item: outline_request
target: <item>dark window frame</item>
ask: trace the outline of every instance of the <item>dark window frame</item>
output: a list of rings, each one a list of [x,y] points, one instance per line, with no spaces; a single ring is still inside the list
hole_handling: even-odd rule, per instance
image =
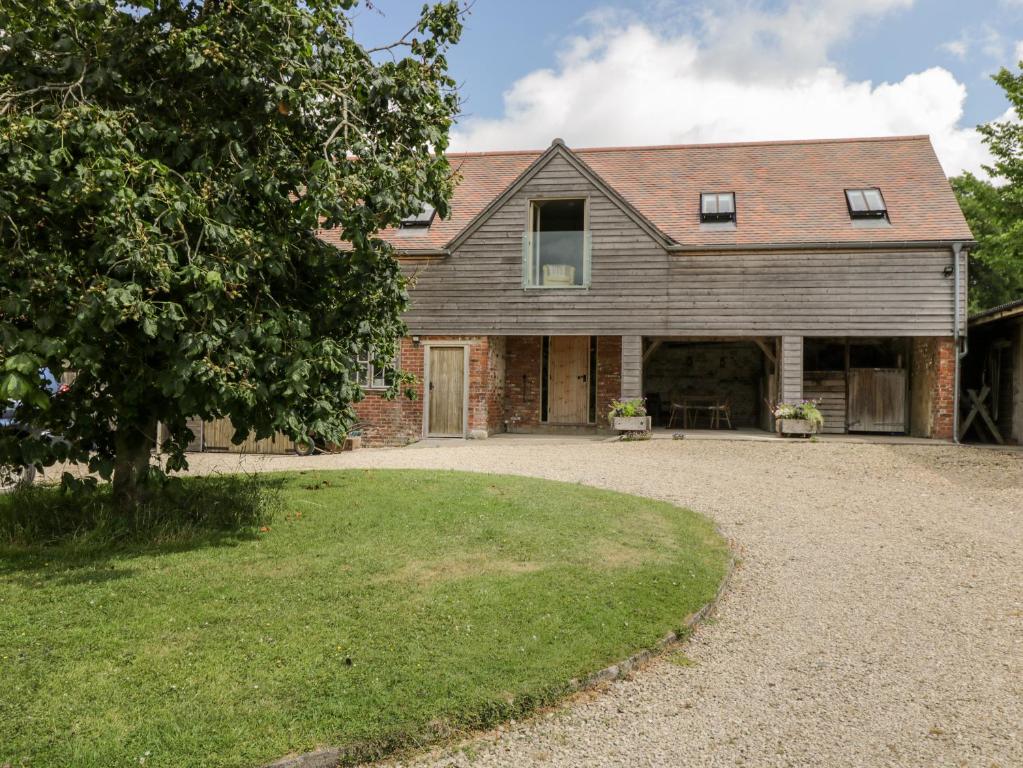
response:
[[[436,209],[432,206],[424,203],[419,213],[401,219],[399,223],[399,229],[416,229],[429,228],[436,215]]]
[[[700,223],[737,223],[737,197],[735,191],[723,191],[719,192],[701,192],[699,200]],[[715,196],[719,201],[721,195],[729,195],[731,198],[731,206],[732,210],[729,212],[714,212],[708,213],[704,211],[704,197]]]
[[[850,219],[855,220],[890,220],[886,201],[880,187],[857,187],[853,188],[845,188],[844,194]],[[858,193],[863,196],[864,205],[870,206],[866,196],[866,192],[876,192],[881,200],[882,208],[867,208],[863,210],[858,210],[854,209],[849,193]]]

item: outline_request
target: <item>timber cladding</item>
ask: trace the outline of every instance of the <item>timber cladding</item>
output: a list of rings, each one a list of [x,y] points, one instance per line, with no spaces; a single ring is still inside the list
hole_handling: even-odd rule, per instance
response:
[[[406,270],[416,276],[407,322],[413,334],[447,334],[466,333],[500,335],[533,334],[791,336],[940,336],[953,334],[954,280],[944,273],[953,260],[951,249],[879,250],[772,250],[669,252],[615,202],[562,157],[555,155],[537,174],[488,218],[450,256],[425,262],[405,262]],[[523,289],[523,244],[529,201],[535,198],[577,196],[587,199],[592,245],[590,289]],[[960,293],[965,298],[965,276]]]

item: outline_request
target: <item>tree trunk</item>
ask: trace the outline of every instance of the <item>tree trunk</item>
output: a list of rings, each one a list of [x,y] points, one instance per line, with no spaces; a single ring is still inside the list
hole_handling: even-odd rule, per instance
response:
[[[122,509],[126,510],[135,508],[144,500],[146,484],[148,477],[152,450],[155,446],[156,423],[144,425],[127,425],[119,428],[115,438],[115,458],[112,482],[112,491],[117,505]]]

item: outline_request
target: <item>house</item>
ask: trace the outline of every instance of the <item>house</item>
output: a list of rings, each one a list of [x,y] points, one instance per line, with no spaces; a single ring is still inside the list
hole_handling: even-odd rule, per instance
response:
[[[969,345],[963,368],[964,417],[960,430],[960,439],[978,439],[982,441],[1019,444],[1023,441],[1023,298],[1016,301],[997,306],[971,316],[968,323],[968,335]]]
[[[385,400],[379,388],[381,372],[365,370],[367,396],[357,407],[369,442],[399,444],[430,436],[483,437],[501,432],[576,432],[605,428],[608,405],[613,399],[645,397],[658,425],[669,423],[673,404],[711,399],[728,408],[733,426],[771,429],[770,405],[780,401],[821,400],[828,432],[882,432],[948,439],[954,435],[954,400],[959,344],[966,322],[966,255],[973,238],[927,136],[893,138],[576,149],[557,139],[546,150],[449,154],[460,179],[446,220],[427,210],[382,235],[396,246],[412,285],[408,329],[396,364],[421,380],[417,399]]]

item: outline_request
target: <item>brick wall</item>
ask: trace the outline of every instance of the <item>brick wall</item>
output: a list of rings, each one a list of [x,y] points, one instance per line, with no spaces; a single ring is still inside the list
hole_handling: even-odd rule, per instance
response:
[[[414,401],[403,397],[388,401],[380,391],[368,391],[364,400],[354,406],[359,418],[364,425],[364,442],[368,445],[403,445],[421,439],[423,427],[423,385],[426,345],[446,341],[469,344],[468,434],[472,437],[483,437],[505,431],[528,431],[543,427],[540,417],[541,337],[421,337],[419,345],[414,345],[410,339],[403,339],[400,348],[400,366],[417,377]],[[597,427],[607,428],[606,416],[611,401],[620,397],[621,383],[621,337],[603,336],[597,338]]]
[[[541,336],[513,336],[506,339],[504,417],[510,431],[518,431],[524,428],[537,427],[540,423],[541,392],[540,387],[541,363]]]
[[[487,429],[490,435],[505,431],[505,391],[507,351],[507,337],[488,337],[488,357],[486,387],[487,399]]]
[[[954,404],[955,353],[954,340],[949,337],[918,337],[913,339],[911,379],[911,432],[912,436],[948,439],[953,438]]]
[[[393,400],[386,399],[380,390],[367,390],[365,398],[354,406],[358,418],[363,430],[363,440],[365,445],[404,445],[420,439],[422,431],[423,411],[424,348],[413,344],[409,337],[401,340],[399,351],[399,365],[401,369],[416,376],[415,399],[410,400],[401,394]]]
[[[596,389],[597,403],[596,412],[597,426],[601,428],[609,428],[607,419],[611,401],[621,399],[621,363],[622,341],[621,336],[598,336],[597,341],[597,385]]]
[[[423,415],[426,342],[434,343],[448,341],[459,344],[469,343],[469,383],[468,432],[473,436],[485,436],[490,429],[491,417],[492,387],[486,386],[500,371],[499,355],[493,351],[487,337],[436,336],[432,337],[421,337],[419,344],[414,344],[410,338],[402,339],[399,352],[399,364],[402,370],[416,376],[414,388],[415,398],[411,400],[401,395],[389,401],[380,390],[368,390],[364,399],[354,406],[359,420],[363,427],[364,444],[371,446],[392,445],[404,445],[422,439],[424,420]]]

